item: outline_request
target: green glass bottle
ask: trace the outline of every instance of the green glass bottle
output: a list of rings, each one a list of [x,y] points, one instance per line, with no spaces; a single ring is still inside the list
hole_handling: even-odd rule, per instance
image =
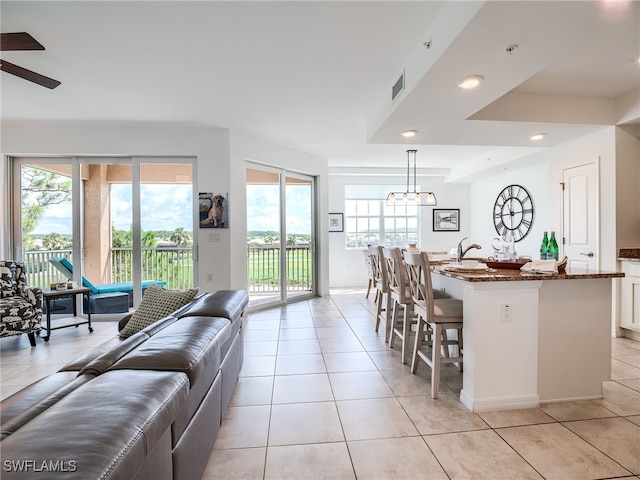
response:
[[[554,231],[551,231],[551,236],[549,240],[548,259],[553,259],[558,260],[559,256],[559,250]]]
[[[548,255],[549,245],[548,235],[547,231],[544,231],[544,234],[542,242],[540,249],[540,260],[546,260]]]

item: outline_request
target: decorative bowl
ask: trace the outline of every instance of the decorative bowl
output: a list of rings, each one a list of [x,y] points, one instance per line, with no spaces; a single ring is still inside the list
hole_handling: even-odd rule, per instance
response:
[[[500,260],[487,260],[486,263],[489,268],[502,269],[510,269],[519,270],[523,265],[527,263],[532,260],[523,258],[522,259]]]

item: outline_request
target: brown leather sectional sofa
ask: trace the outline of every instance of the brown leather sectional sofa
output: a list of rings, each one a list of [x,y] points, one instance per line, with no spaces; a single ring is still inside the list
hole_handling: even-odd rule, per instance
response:
[[[202,295],[178,311],[124,340],[117,337],[75,360],[54,374],[40,380],[2,401],[0,406],[2,470],[0,476],[4,479],[174,479],[193,480],[201,478],[235,386],[243,360],[242,319],[249,296],[244,290],[228,290]]]

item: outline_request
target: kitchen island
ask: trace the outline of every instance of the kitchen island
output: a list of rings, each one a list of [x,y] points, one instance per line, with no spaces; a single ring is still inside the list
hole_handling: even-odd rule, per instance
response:
[[[460,395],[461,402],[472,412],[538,407],[541,403],[602,398],[602,382],[610,379],[611,345],[612,279],[625,276],[619,272],[572,271],[568,269],[565,273],[548,275],[521,272],[517,270],[491,269],[470,273],[454,270],[453,266],[444,264],[431,267],[433,286],[464,302],[464,325],[463,329],[464,351],[463,386]]]

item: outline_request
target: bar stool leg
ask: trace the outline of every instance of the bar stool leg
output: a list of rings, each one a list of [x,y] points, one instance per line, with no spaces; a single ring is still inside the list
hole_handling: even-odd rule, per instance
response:
[[[424,330],[426,326],[426,323],[422,316],[418,315],[417,329],[414,341],[414,347],[412,355],[411,370],[412,373],[416,373],[418,365],[419,357],[418,353],[423,341],[425,334]]]
[[[403,329],[402,346],[402,350],[401,354],[402,358],[402,363],[405,364],[407,363],[408,359],[409,340],[411,332],[411,319],[413,316],[413,312],[412,303],[404,305]]]
[[[438,398],[440,375],[440,356],[442,333],[442,328],[440,324],[435,324],[434,329],[433,341],[432,356],[431,395],[433,399]],[[445,348],[449,348],[445,344]]]
[[[386,294],[385,323],[385,343],[389,343],[391,329],[393,328],[392,317],[392,302],[393,300],[389,292]]]

